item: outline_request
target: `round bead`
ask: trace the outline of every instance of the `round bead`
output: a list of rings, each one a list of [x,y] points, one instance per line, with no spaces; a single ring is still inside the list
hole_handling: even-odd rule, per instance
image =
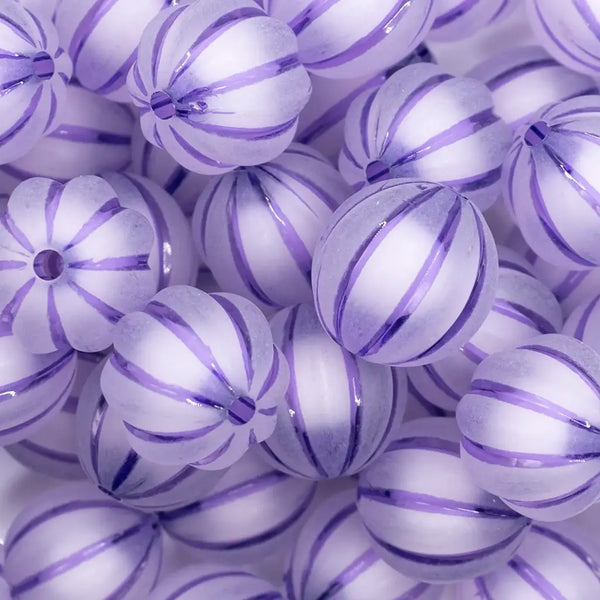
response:
[[[271,311],[299,303],[312,301],[311,270],[314,248],[333,212],[351,193],[340,175],[323,156],[306,146],[294,144],[276,160],[257,167],[242,168],[219,178],[213,178],[200,197],[193,217],[193,233],[200,255],[223,290],[239,294],[251,300],[264,310]]]
[[[129,444],[126,427],[114,409],[109,407],[100,389],[100,379],[103,365],[98,365],[89,376],[82,391],[76,418],[77,450],[81,464],[87,476],[103,492],[130,507],[149,512],[178,508],[194,500],[201,494],[210,491],[221,477],[224,472],[200,470],[190,466],[174,467],[156,464],[145,459],[135,452]]]
[[[331,337],[350,352],[369,361],[397,366],[427,364],[445,357],[466,343],[480,326],[490,310],[495,293],[498,265],[496,248],[491,234],[478,209],[463,197],[443,185],[406,179],[388,181],[371,185],[356,193],[335,212],[328,228],[316,248],[313,269],[313,289],[319,319]]]
[[[435,586],[408,578],[392,568],[380,558],[371,546],[371,541],[365,531],[356,509],[354,490],[344,490],[325,498],[311,514],[302,529],[293,548],[285,578],[287,594],[290,600],[314,600],[337,597],[346,600],[363,600],[368,597],[383,600],[415,599],[422,600],[438,600],[443,592],[442,586]]]
[[[287,22],[298,38],[300,60],[308,70],[323,77],[346,79],[374,74],[394,65],[413,51],[423,40],[429,31],[435,15],[434,0],[423,0],[417,3],[410,0],[381,0],[374,4],[369,4],[356,0],[343,0],[323,2],[315,2],[311,0],[265,0],[264,5],[267,12],[278,19]]]
[[[285,360],[274,346],[268,323],[258,308],[243,298],[227,294],[206,294],[192,287],[172,286],[160,292],[139,312],[132,313],[120,321],[114,336],[114,350],[102,373],[102,388],[107,401],[125,422],[133,448],[144,457],[160,464],[180,465],[191,464],[204,469],[215,470],[226,468],[239,459],[251,445],[263,441],[274,431],[278,403],[288,383],[288,372]]]
[[[11,162],[28,153],[42,137],[56,126],[57,115],[65,103],[65,89],[72,72],[72,66],[68,57],[58,45],[58,35],[52,23],[45,18],[41,21],[21,4],[12,0],[0,0],[0,12],[3,16],[0,26],[0,46],[2,53],[0,60],[0,88],[2,92],[0,99],[0,164]]]
[[[478,364],[489,355],[526,341],[541,334],[557,333],[562,327],[562,310],[552,292],[542,283],[533,277],[518,264],[510,261],[503,262],[504,248],[499,248],[500,264],[497,291],[491,310],[481,327],[469,341],[452,355],[436,363],[408,370],[408,375],[413,385],[421,395],[435,405],[447,411],[455,411],[458,401],[468,392],[473,374]]]
[[[534,338],[525,345],[492,355],[478,366],[474,374],[470,391],[458,405],[457,418],[462,434],[462,460],[476,482],[485,489],[500,496],[510,506],[519,512],[537,520],[552,521],[567,519],[583,511],[594,502],[600,493],[600,357],[593,349],[570,337],[554,334]]]
[[[500,193],[501,166],[510,143],[510,129],[493,113],[493,100],[490,92],[482,83],[466,77],[452,77],[435,64],[420,63],[407,66],[393,74],[380,88],[362,93],[352,104],[347,115],[345,127],[345,141],[339,160],[340,171],[348,183],[356,187],[396,177],[418,177],[446,184],[475,202],[482,210],[493,204]]]
[[[393,567],[405,575],[418,579],[437,583],[455,581],[479,575],[500,566],[512,556],[520,544],[529,527],[529,520],[513,511],[494,496],[475,485],[460,458],[459,433],[453,419],[430,417],[409,422],[403,428],[400,437],[389,445],[385,453],[359,476],[358,511],[373,541],[375,550]]]
[[[251,450],[229,469],[213,490],[207,492],[199,491],[193,502],[178,509],[160,513],[160,522],[166,532],[180,542],[193,549],[204,559],[221,561],[228,564],[234,563],[249,564],[277,552],[285,552],[313,499],[316,491],[316,483],[294,478],[270,467]]]
[[[113,500],[104,497],[87,483],[61,486],[37,497],[19,513],[11,525],[6,540],[5,576],[12,589],[13,596],[22,600],[47,600],[54,597],[64,600],[119,598],[126,600],[134,600],[147,597],[157,578],[161,560],[162,546],[160,531],[156,518],[122,506]]]
[[[10,197],[7,213],[0,220],[0,257],[3,273],[0,283],[0,305],[3,310],[3,326],[10,331],[32,352],[45,353],[69,346],[84,352],[97,352],[111,345],[114,326],[125,313],[138,309],[150,298],[155,289],[154,273],[147,267],[154,236],[146,217],[133,210],[125,209],[120,205],[113,189],[106,181],[94,176],[81,176],[64,185],[50,179],[32,178],[19,185]]]
[[[140,109],[142,132],[150,142],[168,151],[175,160],[191,171],[207,174],[223,173],[241,165],[262,164],[280,155],[294,138],[299,113],[310,97],[310,77],[297,58],[298,45],[292,31],[282,22],[268,17],[253,0],[209,0],[205,2],[173,6],[164,10],[147,27],[142,37],[137,59],[129,75],[128,84],[134,103]]]
[[[267,458],[276,467],[295,476],[313,479],[325,479],[351,475],[360,471],[384,450],[396,413],[402,418],[406,401],[406,380],[404,374],[395,380],[389,367],[372,364],[355,357],[331,340],[322,327],[312,305],[305,304],[282,310],[272,318],[271,327],[275,343],[281,349],[290,369],[290,384],[280,407],[277,425],[274,434],[261,446]]]

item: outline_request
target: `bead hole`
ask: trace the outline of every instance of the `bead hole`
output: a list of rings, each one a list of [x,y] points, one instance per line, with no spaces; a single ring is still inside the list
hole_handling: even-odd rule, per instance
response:
[[[234,400],[228,410],[228,417],[230,422],[234,425],[245,425],[251,420],[254,415],[256,410],[256,406],[254,401],[248,397],[240,396]]]
[[[524,139],[526,144],[531,147],[541,145],[550,134],[551,130],[547,123],[542,121],[538,121],[530,126],[525,133]]]
[[[47,249],[38,253],[34,258],[33,267],[35,274],[41,279],[47,281],[53,281],[60,277],[64,269],[64,262],[60,253],[51,249]]]
[[[55,66],[52,58],[47,52],[40,52],[33,57],[33,71],[36,76],[42,80],[46,80],[52,77],[55,72]]]

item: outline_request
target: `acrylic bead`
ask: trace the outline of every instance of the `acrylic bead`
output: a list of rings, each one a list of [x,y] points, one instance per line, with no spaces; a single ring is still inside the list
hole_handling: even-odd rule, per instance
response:
[[[600,493],[600,356],[592,348],[570,337],[553,334],[535,338],[516,348],[494,354],[482,362],[475,371],[470,391],[458,405],[457,418],[462,434],[462,460],[477,484],[500,497],[515,510],[536,520],[551,521],[563,520],[580,513],[593,503]]]
[[[490,310],[495,292],[498,266],[496,248],[490,232],[478,209],[463,197],[443,185],[408,179],[381,182],[364,188],[352,196],[337,210],[316,249],[312,275],[315,301],[320,320],[331,337],[350,352],[370,361],[396,366],[413,366],[430,363],[449,355],[466,343],[480,326]]]
[[[64,185],[50,179],[32,178],[19,185],[10,197],[7,213],[0,220],[0,258],[3,274],[0,280],[0,305],[3,309],[4,323],[30,352],[47,353],[69,346],[81,351],[94,352],[107,348],[112,343],[112,332],[117,321],[126,313],[139,308],[150,298],[155,289],[154,275],[147,266],[154,236],[150,225],[143,215],[121,206],[111,186],[96,176],[81,176]]]
[[[374,549],[393,567],[406,576],[435,583],[455,581],[482,574],[500,566],[512,556],[522,541],[529,527],[529,520],[513,511],[498,498],[476,486],[460,458],[459,432],[453,419],[432,417],[411,421],[403,427],[401,436],[391,444],[383,455],[359,476],[358,511],[374,544]]]
[[[267,162],[280,155],[294,138],[299,113],[310,97],[310,78],[298,59],[298,45],[292,31],[283,23],[269,17],[253,0],[209,0],[199,3],[173,6],[161,12],[145,30],[134,66],[129,74],[128,85],[134,104],[140,109],[142,132],[150,142],[168,151],[175,160],[191,171],[206,174],[224,173],[240,165],[252,165]]]
[[[203,469],[216,470],[228,467],[240,458],[250,446],[267,438],[275,427],[277,406],[288,383],[287,364],[274,345],[267,320],[255,306],[241,297],[228,294],[208,294],[187,286],[172,286],[160,292],[139,312],[132,313],[120,321],[114,335],[114,350],[102,374],[102,388],[107,401],[126,423],[130,443],[140,455],[159,464],[176,465],[192,464]]]
[[[180,508],[159,513],[160,521],[166,533],[193,550],[204,560],[214,560],[229,564],[248,564],[257,562],[272,554],[286,552],[316,493],[316,483],[295,478],[273,469],[251,450],[230,468],[213,489],[207,492],[199,490],[193,502]]]
[[[469,341],[452,355],[436,363],[408,370],[408,375],[413,385],[421,395],[435,405],[447,411],[455,411],[458,401],[468,392],[472,377],[477,365],[489,355],[521,343],[539,335],[559,332],[562,326],[562,310],[552,292],[542,283],[533,277],[518,264],[510,261],[503,261],[505,249],[499,248],[500,265],[497,291],[491,310],[481,327]]]
[[[300,60],[310,72],[327,78],[348,79],[371,75],[384,70],[405,58],[420,44],[428,33],[436,12],[434,0],[422,0],[418,2],[407,0],[381,0],[374,4],[365,3],[360,0],[342,0],[316,3],[311,0],[264,0],[265,10],[274,17],[288,23],[298,38]]]
[[[76,353],[69,348],[49,354],[41,355],[32,354],[23,348],[15,337],[4,331],[0,338],[0,421],[0,445],[4,446],[21,441],[40,430],[65,404],[75,379]]]
[[[390,367],[372,364],[355,357],[331,340],[322,327],[312,305],[303,304],[280,311],[270,320],[275,344],[281,349],[290,369],[290,384],[285,395],[285,401],[280,405],[277,426],[274,433],[262,446],[265,456],[274,466],[294,476],[312,479],[325,479],[351,475],[360,471],[384,450],[396,413],[403,414],[406,400],[406,377],[393,378]]]
[[[224,472],[200,470],[190,466],[176,467],[161,465],[148,461],[135,452],[129,444],[126,427],[114,409],[109,407],[100,389],[100,380],[103,364],[99,364],[89,376],[82,391],[76,418],[76,450],[86,475],[100,490],[129,507],[148,512],[178,508],[194,500],[201,494],[210,491],[222,476]]]
[[[57,33],[51,22],[45,18],[41,19],[15,0],[0,0],[0,11],[3,17],[0,23],[0,47],[2,51],[0,58],[0,88],[2,92],[0,99],[0,165],[16,160],[29,152],[42,137],[57,125],[56,118],[65,103],[65,90],[72,73],[72,65],[66,53],[60,48]]]
[[[11,525],[6,538],[5,576],[12,589],[13,596],[21,600],[48,600],[52,598],[67,600],[119,598],[125,600],[135,600],[147,597],[157,578],[161,560],[162,542],[156,517],[124,507],[113,500],[104,497],[88,484],[79,483],[62,486],[38,496],[19,513]]]
[[[504,164],[503,182],[505,200],[528,245],[543,259],[559,267],[578,270],[584,270],[600,265],[600,221],[594,198],[600,188],[600,181],[595,164],[600,157],[600,146],[597,137],[600,132],[600,95],[580,97],[544,108],[532,118],[527,129],[523,128],[515,139]]]
[[[273,310],[312,300],[311,269],[314,248],[333,212],[351,193],[341,176],[322,155],[306,146],[294,143],[287,151],[275,160],[257,167],[242,168],[211,181],[206,187],[199,200],[193,218],[193,233],[200,255],[223,290],[239,294],[251,300],[264,310]]]

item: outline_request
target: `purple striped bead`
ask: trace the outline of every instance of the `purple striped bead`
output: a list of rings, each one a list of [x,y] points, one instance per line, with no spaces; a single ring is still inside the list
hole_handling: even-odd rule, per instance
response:
[[[111,344],[114,325],[126,313],[140,308],[150,298],[156,287],[154,274],[147,263],[154,237],[151,225],[142,214],[122,207],[113,189],[106,181],[94,176],[81,176],[64,185],[50,179],[32,178],[19,185],[11,196],[6,214],[0,215],[0,321],[4,336],[13,333],[31,352],[48,353],[70,346],[84,352],[96,352],[107,348]]]
[[[292,31],[283,23],[269,17],[253,0],[212,0],[208,2],[176,5],[162,11],[145,29],[134,65],[128,76],[128,87],[135,106],[140,110],[142,131],[147,140],[166,151],[183,167],[200,174],[217,174],[233,170],[236,166],[262,164],[281,154],[293,139],[297,127],[298,115],[310,97],[310,78],[298,58],[298,45]]]
[[[460,458],[459,432],[453,418],[431,417],[411,421],[402,428],[399,438],[390,444],[384,454],[359,476],[358,511],[379,555],[395,569],[406,576],[434,583],[450,582],[480,575],[500,566],[512,557],[526,534],[530,521],[512,510],[498,498],[475,485]]]
[[[481,325],[491,307],[495,292],[498,264],[495,244],[480,212],[472,203],[445,186],[417,180],[405,179],[373,184],[356,193],[335,212],[328,229],[317,246],[312,274],[314,295],[319,319],[330,336],[350,352],[370,361],[395,366],[413,366],[430,363],[449,355],[467,342]],[[453,294],[447,294],[448,286],[452,286]]]
[[[457,417],[462,436],[462,459],[474,480],[485,489],[498,495],[515,510],[536,520],[553,521],[567,519],[583,511],[600,496],[600,356],[592,348],[570,337],[552,334],[531,339],[519,347],[494,354],[482,362],[474,372],[471,390],[458,404]]]

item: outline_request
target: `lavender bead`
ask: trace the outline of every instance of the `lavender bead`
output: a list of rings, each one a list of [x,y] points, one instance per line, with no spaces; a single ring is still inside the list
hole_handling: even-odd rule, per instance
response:
[[[349,188],[339,174],[323,156],[306,146],[294,143],[287,151],[275,160],[258,167],[243,168],[211,181],[204,190],[197,204],[193,219],[193,234],[200,253],[222,290],[239,294],[251,300],[266,311],[313,300],[310,275],[314,248],[333,212],[350,194]]]
[[[156,518],[122,506],[103,496],[86,483],[62,486],[39,496],[19,513],[11,525],[6,540],[5,575],[14,597],[20,600],[47,600],[52,597],[67,600],[119,598],[125,600],[134,600],[147,597],[156,580],[160,566],[162,547],[160,532]]]
[[[323,77],[339,79],[347,79],[371,75],[390,67],[405,57],[421,43],[429,31],[435,15],[434,0],[424,0],[415,3],[410,0],[380,0],[375,4],[365,3],[358,0],[344,0],[321,2],[310,0],[264,0],[265,10],[271,15],[287,23],[298,37],[300,59],[308,70]]]
[[[274,341],[282,351],[290,369],[290,384],[285,395],[285,401],[280,405],[277,426],[274,433],[262,446],[266,458],[276,467],[295,476],[313,479],[325,479],[351,475],[360,471],[384,450],[396,413],[403,414],[406,400],[406,376],[394,379],[390,368],[383,365],[374,365],[355,357],[332,341],[323,329],[312,305],[303,304],[281,311],[270,320]]]
[[[562,327],[562,310],[552,292],[542,283],[533,277],[517,263],[510,260],[504,261],[504,248],[499,248],[500,264],[497,290],[492,308],[481,327],[469,341],[452,355],[436,363],[408,370],[409,379],[420,395],[424,397],[433,404],[447,411],[455,411],[458,401],[468,392],[473,374],[478,364],[491,354],[514,346],[540,334],[557,333]]]
[[[500,192],[501,167],[510,143],[510,129],[494,113],[491,93],[483,84],[470,78],[450,76],[435,64],[421,63],[407,66],[395,73],[377,90],[366,91],[354,101],[348,112],[345,128],[345,143],[339,158],[339,168],[347,182],[356,187],[396,177],[420,177],[449,185],[484,209],[492,205]]]
[[[467,342],[481,325],[492,305],[497,277],[497,252],[490,232],[478,209],[461,196],[443,185],[413,180],[392,180],[368,186],[348,199],[334,214],[328,229],[316,248],[313,269],[313,289],[319,318],[329,335],[350,352],[369,361],[397,366],[413,366],[430,363],[449,355]]]
[[[374,549],[393,567],[406,576],[435,583],[455,581],[483,574],[503,564],[513,555],[528,530],[530,520],[514,512],[497,498],[474,484],[460,459],[459,433],[453,419],[432,417],[409,422],[404,426],[401,436],[391,444],[383,455],[360,475],[358,493],[358,511],[375,545]]]
[[[288,383],[287,364],[274,345],[268,323],[258,308],[243,298],[227,294],[207,294],[191,287],[173,286],[158,293],[142,311],[133,313],[120,321],[114,336],[114,350],[102,373],[102,388],[107,401],[126,423],[130,443],[140,455],[159,464],[174,465],[192,464],[202,469],[215,470],[226,468],[239,459],[250,446],[267,438],[275,427],[277,406]]]
[[[535,338],[518,348],[497,353],[481,363],[475,371],[470,391],[458,405],[457,418],[462,434],[462,459],[475,481],[485,489],[498,495],[515,510],[537,520],[551,521],[562,520],[580,513],[593,503],[600,493],[600,356],[591,348],[572,338],[562,335],[548,335]]]
[[[513,131],[527,122],[535,113],[548,104],[567,100],[578,96],[597,93],[597,86],[590,77],[570,70],[554,60],[541,46],[523,46],[510,49],[498,54],[483,62],[469,72],[468,75],[485,83],[492,94],[495,113],[507,123]]]
[[[310,77],[297,58],[298,46],[292,31],[282,22],[268,17],[253,0],[209,0],[205,2],[173,7],[161,12],[144,31],[134,67],[129,74],[128,86],[134,102],[140,110],[142,131],[150,142],[165,150],[186,169],[203,174],[223,173],[238,166],[264,163],[280,155],[294,138],[299,114],[310,96]]]
[[[50,354],[36,355],[26,351],[14,336],[5,334],[0,337],[0,407],[0,446],[8,445],[23,440],[37,431],[62,408],[68,397],[75,378],[76,356],[72,350],[66,349]]]
[[[2,51],[0,58],[0,87],[2,91],[0,106],[0,164],[11,162],[28,153],[42,137],[56,126],[57,113],[65,103],[65,89],[72,72],[72,66],[68,57],[58,45],[58,37],[54,26],[45,18],[40,19],[21,4],[12,0],[0,0],[0,47]]]
[[[69,346],[88,353],[102,350],[111,345],[114,325],[126,313],[142,307],[155,290],[154,275],[147,265],[153,242],[152,228],[146,219],[136,211],[122,208],[111,186],[96,176],[81,176],[64,185],[50,179],[40,178],[29,179],[17,187],[9,200],[7,213],[0,218],[0,267],[3,273],[0,283],[0,305],[6,330],[13,333],[31,352],[48,353]]]

